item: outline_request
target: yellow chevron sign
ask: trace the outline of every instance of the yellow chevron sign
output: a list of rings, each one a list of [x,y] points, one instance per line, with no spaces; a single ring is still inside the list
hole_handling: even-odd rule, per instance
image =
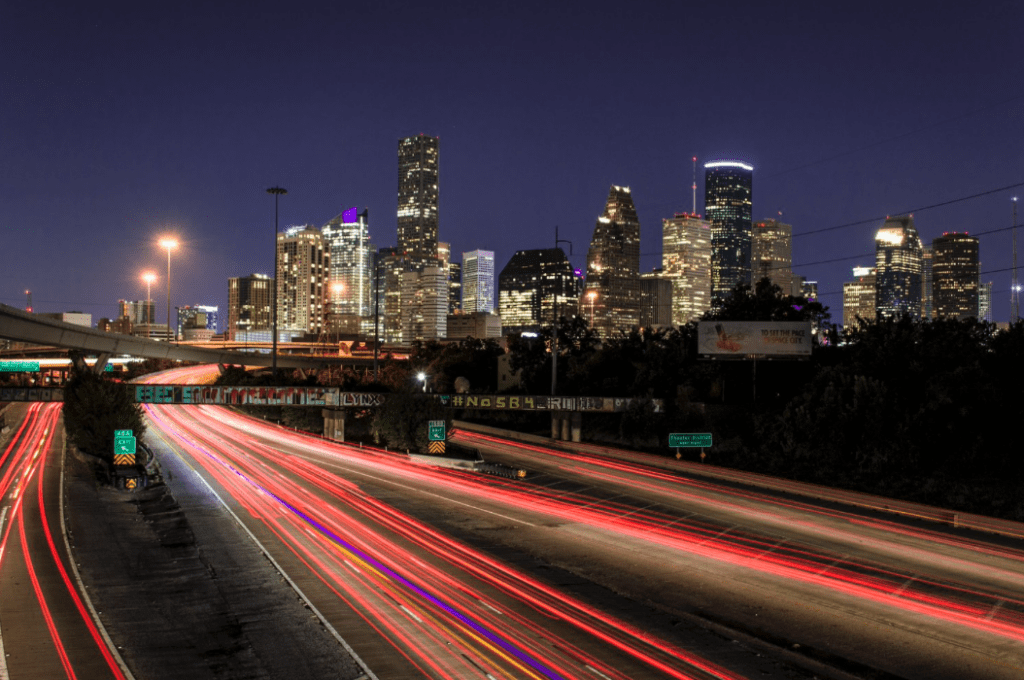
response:
[[[445,441],[430,441],[428,445],[428,452],[432,454],[445,454]]]
[[[118,466],[128,466],[135,465],[135,459],[136,457],[134,453],[129,454],[114,454],[114,464]]]

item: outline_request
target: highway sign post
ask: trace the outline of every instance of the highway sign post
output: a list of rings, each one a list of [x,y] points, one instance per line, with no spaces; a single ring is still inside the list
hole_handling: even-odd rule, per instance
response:
[[[712,447],[712,433],[673,433],[669,435],[669,446],[676,449],[676,458],[680,460],[681,456],[678,448],[701,448],[701,461],[704,462],[706,455],[703,449]]]
[[[114,464],[118,466],[131,465],[135,464],[137,441],[132,430],[115,430],[114,437]]]
[[[430,420],[428,423],[428,452],[432,454],[445,454],[446,425],[444,420]]]

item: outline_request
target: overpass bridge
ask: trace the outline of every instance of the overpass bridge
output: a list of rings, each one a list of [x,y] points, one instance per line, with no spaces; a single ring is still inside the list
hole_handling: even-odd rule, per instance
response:
[[[54,320],[40,318],[34,314],[0,304],[0,338],[31,343],[45,346],[72,349],[98,356],[94,370],[102,371],[111,356],[120,355],[226,365],[271,366],[273,362],[272,354],[249,353],[155,340],[107,332]],[[360,360],[349,357],[307,356],[278,353],[277,364],[281,368],[302,369],[315,369],[351,363]]]

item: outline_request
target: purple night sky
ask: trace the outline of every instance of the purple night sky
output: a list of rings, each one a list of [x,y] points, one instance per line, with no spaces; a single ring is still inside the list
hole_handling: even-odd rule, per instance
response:
[[[368,208],[374,247],[396,244],[397,140],[420,132],[441,137],[440,239],[452,243],[453,260],[476,248],[495,251],[498,271],[517,249],[553,247],[556,231],[574,244],[573,264],[579,267],[611,184],[631,186],[642,225],[642,271],[660,265],[661,219],[691,208],[692,160],[739,159],[754,164],[754,219],[782,215],[797,234],[878,217],[866,224],[794,238],[794,270],[819,283],[822,300],[841,321],[841,287],[855,265],[873,263],[873,235],[884,216],[1024,182],[1024,118],[1020,47],[1024,5],[1014,1],[975,4],[863,2],[840,8],[818,2],[508,4],[337,3],[6,2],[0,29],[0,227],[3,238],[0,302],[22,308],[29,288],[37,311],[85,311],[97,318],[115,315],[117,299],[145,299],[144,269],[159,274],[152,296],[163,311],[166,259],[157,238],[172,233],[185,243],[172,257],[172,305],[217,304],[226,322],[227,278],[271,270],[274,200],[264,190],[275,185],[288,188],[280,203],[281,227],[309,222],[319,226],[348,207]],[[924,243],[945,231],[984,232],[1012,225],[1011,199],[1022,187],[914,214]],[[1006,230],[980,237],[983,279],[994,281],[994,319],[1009,317],[1011,236]],[[698,212],[703,212],[703,170],[698,171]]]

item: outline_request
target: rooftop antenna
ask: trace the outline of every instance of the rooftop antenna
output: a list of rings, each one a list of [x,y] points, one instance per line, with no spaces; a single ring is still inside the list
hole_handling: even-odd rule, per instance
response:
[[[552,365],[551,392],[552,396],[556,396],[557,386],[557,366],[558,344],[558,316],[559,292],[556,288],[554,292],[553,309],[552,344]],[[572,255],[572,242],[568,240],[559,239],[558,234],[558,225],[555,226],[555,247],[558,248],[560,243],[568,243],[569,247],[570,255]]]
[[[692,214],[696,217],[696,194],[697,184],[696,180],[697,168],[697,157],[694,155],[692,159],[693,163],[693,181],[692,185],[693,199],[693,203]]]
[[[1017,234],[1016,230],[1017,224],[1017,197],[1012,197],[1013,219],[1012,240],[1013,262],[1011,289],[1011,300],[1010,323],[1015,323],[1020,319],[1019,298],[1019,293],[1020,285],[1018,276],[1017,261]]]
[[[27,297],[26,307],[26,311],[30,313],[33,312],[32,298],[32,294],[30,290],[26,290],[25,293]]]

